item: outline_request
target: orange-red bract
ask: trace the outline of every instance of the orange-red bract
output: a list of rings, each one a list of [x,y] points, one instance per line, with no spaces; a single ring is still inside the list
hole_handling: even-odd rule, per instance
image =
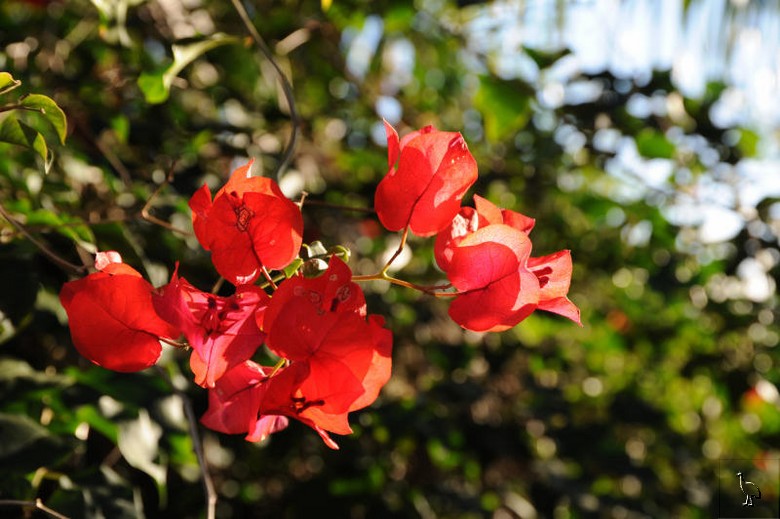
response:
[[[451,304],[449,311],[451,318],[464,328],[475,331],[502,331],[513,327],[533,312],[539,301],[539,283],[536,276],[524,266],[531,253],[531,242],[525,233],[504,224],[493,224],[467,235],[454,250],[449,264],[448,277],[459,294]]]
[[[438,131],[430,125],[401,139],[391,125],[385,121],[388,144],[388,172],[378,185],[375,196],[375,208],[380,221],[389,231],[398,231],[408,226],[413,233],[419,236],[431,236],[446,227],[457,213],[464,193],[477,180],[477,165],[460,133]]]
[[[276,182],[268,178],[251,176],[250,171],[253,161],[235,170],[226,184],[216,194],[212,202],[210,190],[205,184],[191,198],[189,204],[193,212],[193,227],[200,244],[212,253],[212,261],[220,274],[235,285],[251,283],[260,276],[262,267],[272,270],[284,268],[297,256],[302,242],[302,217],[298,206],[284,196]]]
[[[527,234],[534,228],[535,220],[520,213],[506,209],[499,208],[486,199],[474,194],[475,208],[467,207],[462,207],[459,212],[453,219],[449,226],[437,234],[434,247],[434,253],[437,264],[443,271],[447,271],[455,247],[469,234],[488,225],[495,224],[505,224]]]
[[[435,258],[440,268],[447,273],[454,286],[463,294],[457,296],[450,308],[451,317],[465,328],[477,331],[501,331],[512,327],[536,309],[557,313],[581,325],[579,310],[567,297],[572,273],[571,253],[567,249],[539,258],[530,258],[531,242],[527,237],[536,224],[534,219],[507,209],[501,209],[482,197],[474,195],[475,208],[462,207],[449,226],[437,235],[434,247]],[[457,255],[457,267],[453,273],[452,262]],[[463,247],[479,245],[476,249],[459,250]],[[516,263],[509,250],[517,257]]]
[[[174,272],[171,282],[160,290],[154,297],[154,306],[160,316],[180,329],[193,349],[190,361],[196,383],[204,387],[213,388],[216,382],[225,372],[249,359],[263,342],[265,336],[257,326],[255,314],[263,312],[270,298],[258,286],[244,285],[238,287],[234,296],[222,297],[200,291]]]
[[[112,260],[99,255],[97,265],[104,270],[64,284],[60,293],[60,300],[68,315],[70,332],[75,348],[85,357],[94,363],[107,369],[123,372],[131,372],[143,370],[155,364],[161,353],[160,337],[169,338],[178,336],[179,332],[172,326],[157,315],[152,305],[153,287],[137,271],[122,263],[117,254]]]
[[[567,297],[572,273],[572,261],[570,251],[564,250],[546,256],[528,259],[527,266],[538,278],[540,286],[540,291],[538,308],[550,312],[566,317],[581,326],[580,311]]]

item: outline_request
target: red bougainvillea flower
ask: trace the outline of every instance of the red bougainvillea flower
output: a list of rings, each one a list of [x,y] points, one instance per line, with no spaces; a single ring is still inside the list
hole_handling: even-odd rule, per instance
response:
[[[538,297],[536,308],[564,316],[581,325],[579,310],[567,297],[572,271],[571,253],[566,249],[540,258],[530,258],[531,244],[530,240],[523,239],[506,229],[495,232],[500,234],[491,245],[491,234],[481,233],[479,237],[473,237],[483,230],[500,225],[511,229],[527,237],[533,228],[536,220],[514,211],[499,208],[484,198],[474,195],[475,208],[462,207],[449,226],[437,235],[434,247],[435,258],[440,268],[447,273],[454,285],[461,291],[473,289],[488,281],[482,294],[491,294],[500,285],[505,294],[506,304],[512,297],[509,289],[525,278],[524,288],[517,287],[518,290],[525,290],[527,294],[515,294],[525,301],[525,310],[509,312],[513,316],[503,323],[497,313],[494,323],[487,315],[484,319],[475,317],[468,307],[474,296],[457,298],[450,310],[454,320],[466,328],[481,331],[499,331],[511,327],[510,323],[519,319],[515,324],[530,314],[533,308],[528,306],[534,297]],[[513,250],[517,259],[518,275],[513,275],[496,285],[496,281],[486,278],[501,275],[513,269],[513,260],[507,249]],[[461,246],[473,246],[477,243],[483,244],[476,250],[458,252]],[[537,277],[538,289],[532,288],[528,271]],[[459,255],[457,272],[451,273],[453,258]],[[496,298],[492,303],[501,305],[506,313],[508,307]],[[488,269],[481,268],[479,261],[485,261]],[[508,237],[508,241],[500,241]]]
[[[347,418],[348,413],[370,405],[390,376],[392,339],[391,333],[383,327],[384,319],[374,315],[365,316],[365,299],[359,286],[351,281],[351,272],[346,264],[336,257],[332,257],[327,270],[316,278],[294,277],[282,284],[271,300],[263,319],[263,329],[267,331],[267,345],[272,352],[290,362],[270,378],[260,405],[260,415],[286,415],[297,419],[315,429],[330,447],[338,448],[327,433],[346,434],[351,432]]]
[[[247,441],[261,441],[270,435],[287,427],[289,418],[279,415],[258,416],[260,403],[267,388],[266,382],[273,369],[261,366],[251,361],[245,361],[226,372],[215,384],[215,388],[209,391],[209,408],[200,420],[202,424],[216,431],[231,434],[247,434]]]
[[[297,256],[302,242],[302,217],[298,206],[284,196],[276,182],[268,178],[251,176],[250,171],[253,161],[236,169],[227,183],[217,192],[212,203],[210,191],[206,185],[202,186],[188,202],[193,212],[193,225],[196,236],[203,247],[212,252],[212,261],[220,274],[235,285],[251,283],[260,275],[262,267],[272,270],[284,268]]]
[[[79,353],[96,364],[114,371],[131,372],[145,369],[155,364],[161,353],[160,338],[172,338],[180,335],[176,329],[157,315],[152,305],[153,287],[134,268],[122,263],[118,253],[98,253],[95,266],[100,270],[81,279],[65,283],[60,293],[60,300],[67,313],[72,340]]]
[[[261,415],[288,415],[314,428],[330,448],[338,448],[327,433],[348,434],[352,432],[346,414],[371,404],[390,377],[392,336],[384,326],[384,318],[372,314],[366,319],[353,312],[321,312],[311,304],[291,309],[289,303],[275,320],[269,332],[267,343],[270,349],[291,361],[290,365],[268,380],[268,387],[260,406]]]
[[[477,165],[460,133],[439,131],[429,126],[405,136],[401,141],[390,123],[385,122],[388,144],[388,172],[376,188],[375,207],[380,221],[389,231],[398,231],[408,226],[417,236],[431,236],[446,227],[457,213],[464,193],[477,179]]]
[[[249,359],[266,338],[256,323],[255,314],[263,312],[270,298],[258,286],[244,285],[237,287],[235,295],[223,297],[200,291],[174,272],[171,282],[160,290],[153,300],[155,308],[160,316],[180,329],[194,350],[189,360],[197,384],[211,389],[217,380],[229,369]]]
[[[531,241],[525,233],[505,224],[492,224],[467,235],[453,251],[447,276],[459,293],[450,305],[449,314],[454,321],[466,329],[483,332],[487,331],[498,332],[511,328],[531,314],[538,304],[540,290],[537,276],[525,267],[531,251]]]
[[[499,208],[486,199],[474,194],[475,208],[467,207],[462,207],[449,226],[437,234],[434,247],[435,258],[438,265],[444,272],[448,271],[454,248],[469,234],[474,232],[478,229],[493,224],[505,224],[527,234],[534,228],[535,220],[520,213],[511,210]]]
[[[307,278],[300,274],[289,279],[280,285],[273,295],[273,302],[265,312],[256,314],[259,326],[265,330],[269,329],[280,312],[287,308],[295,308],[301,305],[311,305],[321,312],[348,312],[357,313],[362,316],[366,316],[366,303],[361,287],[352,281],[352,273],[348,266],[340,258],[333,256],[330,260],[327,270],[316,278]]]
[[[538,277],[540,288],[538,308],[550,312],[563,316],[582,326],[579,309],[567,298],[572,272],[572,261],[570,251],[564,250],[546,256],[535,258],[528,258],[527,267]]]

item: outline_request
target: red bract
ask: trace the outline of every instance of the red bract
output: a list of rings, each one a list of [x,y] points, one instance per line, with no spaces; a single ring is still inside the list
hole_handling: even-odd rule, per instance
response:
[[[160,337],[169,338],[178,336],[178,331],[156,314],[152,305],[153,288],[137,271],[122,263],[117,253],[111,255],[98,255],[96,265],[103,270],[80,279],[66,283],[60,293],[60,300],[67,313],[72,340],[77,350],[90,361],[105,368],[122,372],[131,372],[145,369],[155,364],[161,353]]]
[[[270,379],[260,409],[262,414],[283,414],[297,419],[314,428],[331,448],[338,448],[326,433],[348,434],[352,431],[347,420],[348,413],[370,405],[376,398],[381,388],[390,377],[392,335],[383,327],[384,321],[381,317],[372,315],[367,320],[355,313],[343,312],[321,312],[309,304],[294,309],[286,305],[286,309],[278,316],[268,334],[268,346],[292,362],[289,366]]]
[[[210,189],[205,185],[194,194],[189,203],[193,213],[193,225],[197,238],[203,247],[212,252],[212,260],[218,272],[229,281],[236,285],[251,283],[260,275],[262,267],[273,270],[285,267],[297,256],[302,242],[302,217],[298,206],[286,198],[273,180],[268,178],[250,176],[252,161],[247,164],[235,170],[224,187],[218,191],[212,203]]]
[[[459,212],[453,219],[449,226],[437,234],[434,247],[435,259],[440,268],[446,272],[449,268],[454,248],[469,234],[488,225],[495,224],[505,224],[527,234],[534,228],[535,220],[520,213],[506,209],[501,209],[478,195],[474,195],[475,208],[467,207],[462,207]]]
[[[300,305],[311,305],[321,312],[350,312],[357,313],[362,316],[366,316],[366,304],[362,289],[355,283],[351,281],[352,273],[347,264],[334,255],[330,260],[327,270],[316,278],[307,278],[299,274],[282,283],[273,295],[273,302],[264,313],[257,313],[258,324],[265,330],[270,329],[273,322],[282,310],[286,308],[294,308]]]
[[[229,369],[249,359],[263,342],[265,336],[256,325],[255,314],[263,312],[270,298],[258,287],[250,285],[238,286],[234,295],[227,297],[221,297],[198,290],[175,272],[170,283],[161,289],[159,294],[154,296],[154,306],[160,316],[180,329],[194,350],[190,359],[190,365],[195,375],[195,382],[204,387],[212,388],[217,380]]]
[[[263,415],[286,415],[297,419],[314,428],[331,448],[338,448],[326,433],[347,434],[351,432],[347,419],[347,413],[370,405],[390,376],[392,336],[383,326],[385,320],[375,315],[365,317],[365,300],[361,288],[351,281],[351,271],[340,259],[332,257],[327,271],[316,278],[293,278],[284,283],[274,295],[265,315],[263,326],[268,333],[267,344],[272,352],[290,361],[290,365],[269,379],[267,389],[259,408]]]
[[[540,288],[538,309],[547,311],[561,315],[568,318],[581,326],[580,311],[567,297],[572,273],[572,261],[570,251],[563,250],[547,256],[536,258],[528,258],[527,267],[538,277]]]
[[[260,403],[267,388],[266,381],[273,370],[250,361],[245,361],[225,373],[215,384],[215,388],[209,391],[209,408],[200,420],[203,425],[217,431],[232,434],[247,434],[247,441],[261,441],[273,433],[284,429],[288,424],[287,417],[279,415],[258,416]]]
[[[525,267],[531,251],[531,242],[525,233],[503,224],[495,224],[484,227],[465,237],[454,250],[449,264],[448,277],[459,293],[450,306],[449,313],[452,319],[464,328],[475,331],[502,331],[513,327],[533,312],[539,300],[539,283],[536,276]]]
[[[388,144],[388,172],[376,189],[375,206],[380,222],[390,231],[398,231],[408,226],[417,236],[431,236],[446,227],[457,213],[464,193],[477,179],[477,165],[460,133],[439,131],[430,126],[408,135],[400,140],[395,130],[385,121]]]

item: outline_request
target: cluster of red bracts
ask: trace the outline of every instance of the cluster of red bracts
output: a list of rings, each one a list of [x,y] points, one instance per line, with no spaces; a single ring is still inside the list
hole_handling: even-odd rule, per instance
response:
[[[375,206],[379,219],[388,230],[395,231],[407,228],[418,236],[435,236],[435,260],[458,292],[449,309],[449,316],[464,328],[478,332],[503,331],[516,325],[537,309],[558,313],[581,325],[579,310],[567,297],[572,271],[572,262],[569,250],[538,258],[531,257],[532,244],[528,234],[534,226],[535,220],[510,210],[502,210],[478,195],[474,195],[475,208],[461,207],[460,202],[464,194],[477,178],[477,166],[460,133],[438,132],[432,127],[427,127],[400,138],[390,125],[385,123],[388,142],[388,172],[377,188]]]
[[[139,371],[155,364],[161,353],[161,342],[174,343],[183,335],[192,349],[190,364],[196,383],[209,390],[209,407],[201,422],[219,432],[245,434],[248,441],[258,441],[287,426],[289,416],[314,428],[329,447],[338,448],[328,433],[349,434],[348,413],[371,405],[390,376],[392,339],[381,316],[367,314],[364,295],[346,264],[334,255],[324,273],[312,278],[297,274],[282,282],[270,296],[256,281],[271,279],[268,271],[284,269],[299,256],[303,224],[299,207],[285,197],[272,179],[250,176],[251,163],[237,169],[213,198],[205,185],[190,198],[194,231],[201,245],[210,252],[217,272],[236,287],[234,294],[226,297],[203,292],[178,276],[178,266],[169,284],[156,289],[114,252],[97,253],[94,273],[64,285],[59,297],[69,317],[72,340],[81,354],[98,365],[119,372]],[[388,123],[388,173],[377,188],[375,206],[380,221],[390,231],[408,230],[420,236],[436,236],[435,259],[456,290],[449,314],[462,327],[476,331],[500,331],[513,327],[536,309],[555,312],[579,323],[579,311],[567,298],[572,266],[569,251],[532,259],[529,233],[535,221],[518,213],[500,209],[475,194],[475,209],[460,206],[461,198],[477,178],[477,166],[459,133],[439,132],[428,126],[401,139]],[[262,366],[251,359],[263,344],[280,360],[273,366]]]

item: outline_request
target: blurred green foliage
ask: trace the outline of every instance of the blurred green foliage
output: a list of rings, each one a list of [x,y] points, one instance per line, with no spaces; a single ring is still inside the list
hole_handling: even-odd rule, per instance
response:
[[[490,56],[468,54],[455,20],[468,18],[478,6],[460,8],[448,2],[283,1],[250,1],[250,14],[293,84],[302,135],[291,168],[278,179],[291,197],[307,190],[311,203],[304,206],[306,242],[348,247],[355,272],[375,273],[384,252],[396,246],[370,213],[332,207],[370,208],[376,183],[387,170],[380,116],[389,117],[402,133],[428,124],[464,134],[481,168],[477,189],[494,202],[537,218],[532,236],[536,256],[571,248],[575,263],[571,298],[583,311],[583,329],[554,316],[536,315],[504,334],[469,334],[447,319],[446,302],[376,283],[365,286],[371,312],[385,314],[394,333],[393,377],[372,409],[352,416],[355,435],[339,438],[340,452],[329,451],[312,431],[296,423],[261,446],[203,430],[205,452],[220,498],[217,517],[369,517],[676,517],[714,517],[720,502],[742,500],[733,472],[755,470],[774,476],[762,486],[764,507],[778,501],[780,444],[777,296],[752,300],[739,291],[738,267],[747,259],[769,260],[765,275],[776,281],[778,216],[764,199],[739,234],[726,244],[697,242],[691,228],[671,224],[663,208],[671,198],[690,195],[695,180],[717,174],[702,153],[680,146],[681,136],[698,139],[725,165],[755,156],[762,136],[748,128],[717,128],[708,117],[724,86],[713,84],[703,99],[685,99],[662,71],[640,85],[605,73],[576,78],[602,86],[594,100],[549,107],[540,102],[539,85],[496,75]],[[0,218],[0,500],[41,500],[52,509],[73,517],[202,517],[205,509],[196,458],[179,397],[157,370],[127,376],[92,366],[74,351],[57,295],[63,283],[76,275],[50,256],[81,266],[94,250],[115,250],[160,286],[180,260],[180,273],[205,290],[217,280],[208,258],[192,237],[143,220],[140,212],[170,172],[172,177],[148,210],[177,229],[190,229],[187,199],[204,182],[218,186],[241,157],[254,156],[263,174],[273,174],[290,135],[289,111],[271,67],[254,49],[229,1],[6,1],[0,4],[0,67],[22,83],[5,97],[41,101],[51,125],[30,130],[32,150],[0,142],[0,203],[25,231]],[[609,173],[616,151],[598,143],[602,129],[633,141],[641,159],[671,159],[676,173],[663,187],[631,193],[644,180]],[[400,275],[416,282],[438,282],[430,241],[411,238],[414,254]],[[206,394],[190,381],[186,359],[171,353],[161,361],[169,379],[186,390],[199,415],[206,409]],[[631,96],[660,96],[678,103],[679,111],[639,116],[625,108]],[[567,54],[524,50],[543,74]],[[0,113],[0,129],[30,120],[41,114]],[[64,125],[46,100],[45,95],[67,114],[67,138],[62,145]],[[0,507],[2,517],[21,515],[21,507]],[[47,151],[33,143],[42,134]],[[567,132],[582,142],[570,147]]]

